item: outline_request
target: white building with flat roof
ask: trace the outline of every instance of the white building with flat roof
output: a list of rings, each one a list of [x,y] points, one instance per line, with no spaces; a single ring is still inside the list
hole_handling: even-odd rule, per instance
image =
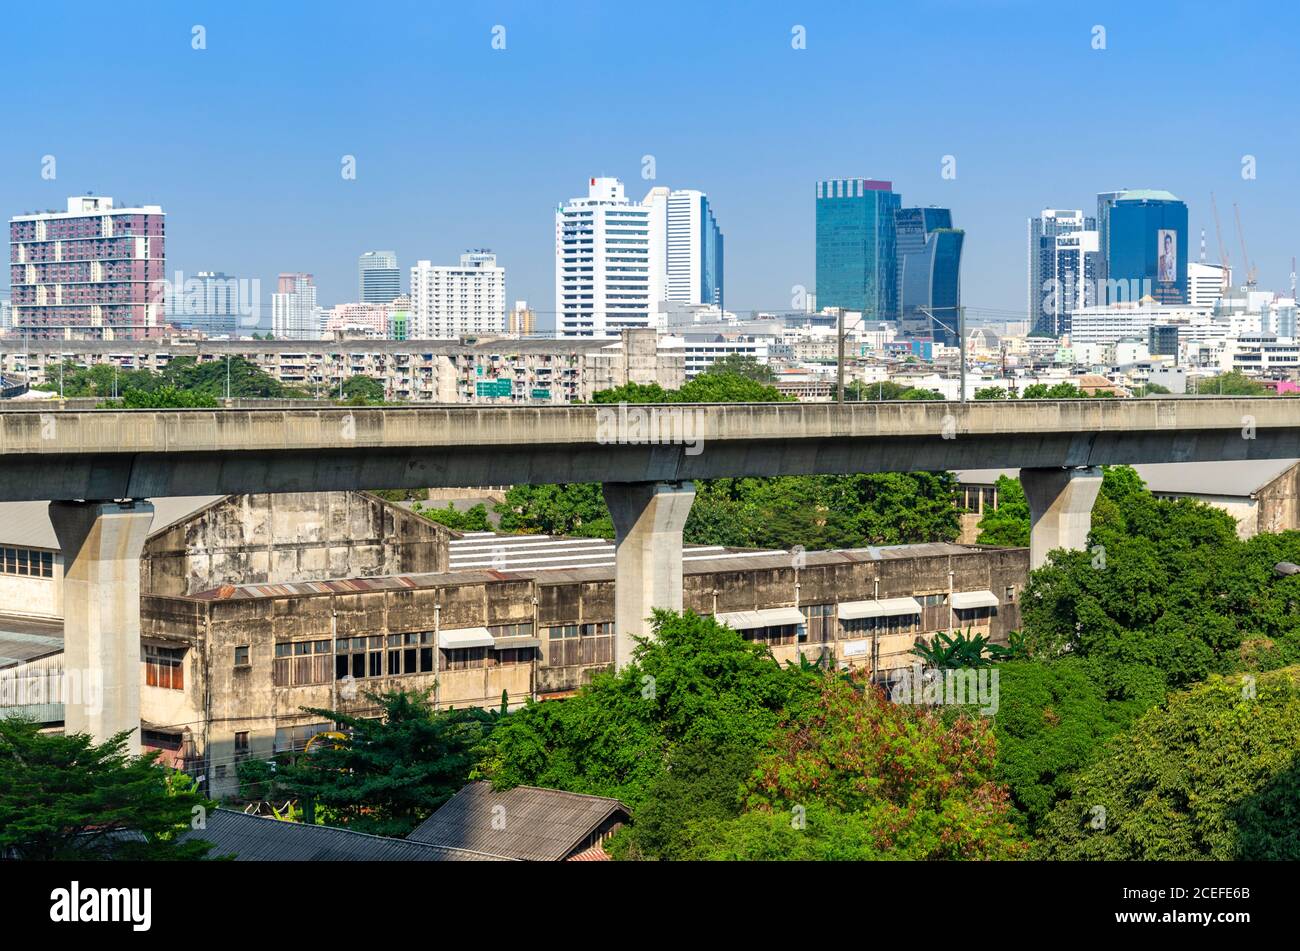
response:
[[[628,199],[622,182],[614,177],[590,177],[587,196],[573,199],[557,207],[555,214],[555,304],[557,337],[616,337],[623,329],[651,327],[658,301],[652,292],[652,262],[651,207]]]
[[[409,333],[410,339],[451,339],[469,335],[494,335],[504,333],[506,320],[505,269],[497,265],[495,254],[481,250],[462,253],[459,266],[437,266],[423,259],[410,269],[412,326]]]

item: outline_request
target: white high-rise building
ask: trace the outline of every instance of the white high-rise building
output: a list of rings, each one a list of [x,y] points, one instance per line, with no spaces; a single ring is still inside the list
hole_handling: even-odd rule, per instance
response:
[[[622,182],[615,178],[592,178],[586,198],[574,198],[556,208],[556,282],[555,301],[557,337],[616,337],[623,329],[649,327],[658,302],[651,294],[651,207],[627,199]]]
[[[1227,276],[1225,281],[1225,268],[1221,265],[1198,262],[1188,262],[1189,303],[1191,307],[1211,309],[1223,295],[1225,287],[1231,288],[1231,268],[1226,269]]]
[[[666,199],[666,300],[676,303],[724,306],[722,275],[722,235],[716,223],[707,196],[698,190],[672,190]]]
[[[322,337],[322,310],[317,305],[313,275],[302,273],[281,273],[278,278],[277,291],[272,297],[272,334],[277,339],[302,340],[316,340]]]
[[[496,263],[496,255],[484,249],[461,254],[459,266],[437,266],[423,259],[410,269],[411,320],[410,339],[456,338],[465,335],[504,334],[506,314],[505,270]]]

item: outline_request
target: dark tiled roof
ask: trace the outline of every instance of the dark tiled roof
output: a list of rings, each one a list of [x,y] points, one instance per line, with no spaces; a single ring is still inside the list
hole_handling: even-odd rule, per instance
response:
[[[523,786],[497,792],[486,782],[475,782],[466,786],[409,835],[407,839],[447,848],[463,848],[507,858],[530,861],[558,861],[565,858],[607,819],[616,814],[627,815],[627,808],[618,800],[551,789]]]
[[[215,858],[233,854],[239,861],[494,861],[502,858],[460,849],[441,848],[409,840],[370,835],[333,827],[310,825],[248,815],[237,811],[218,808],[207,815],[205,829],[183,833],[182,839],[202,839],[215,844],[207,856]]]

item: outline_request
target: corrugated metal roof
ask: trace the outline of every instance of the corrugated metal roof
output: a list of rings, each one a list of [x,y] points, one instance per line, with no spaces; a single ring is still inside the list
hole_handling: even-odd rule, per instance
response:
[[[333,827],[304,824],[248,815],[237,811],[219,808],[207,814],[205,829],[186,831],[181,840],[199,839],[212,842],[214,846],[208,854],[211,859],[231,854],[239,861],[501,861],[503,857],[482,854],[467,850],[428,845],[414,840],[376,836]]]
[[[523,786],[503,791],[494,791],[489,783],[480,781],[468,784],[409,835],[408,839],[448,848],[466,848],[478,852],[526,861],[558,861],[565,858],[607,819],[618,813],[627,816],[628,809],[618,800],[551,789]],[[504,806],[504,814],[494,808]],[[503,814],[505,822],[495,821]]]
[[[509,568],[502,570],[474,568],[442,572],[270,585],[228,585],[186,596],[196,600],[236,600],[282,597],[300,597],[318,594],[466,585],[515,580],[534,580],[543,585],[613,581],[614,567],[612,557],[607,564],[570,566],[561,568]],[[981,549],[949,543],[938,542],[839,550],[801,552],[797,555],[803,567],[925,557],[941,557],[968,554]],[[684,548],[683,574],[688,575],[792,567],[796,553],[783,551],[720,550],[716,554],[692,555],[697,548]]]
[[[63,648],[63,620],[22,617],[10,615],[0,615],[0,669],[61,652]]]
[[[59,551],[60,547],[48,515],[49,503],[42,501],[0,502],[0,544]],[[151,499],[155,510],[150,534],[155,534],[227,496],[194,496]]]

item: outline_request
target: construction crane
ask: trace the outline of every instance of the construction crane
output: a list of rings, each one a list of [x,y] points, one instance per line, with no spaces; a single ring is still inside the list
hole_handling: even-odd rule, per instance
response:
[[[1223,237],[1220,219],[1213,191],[1211,197],[1212,208],[1216,231],[1216,236],[1222,273],[1221,278],[1222,282],[1221,290],[1225,296],[1230,288],[1230,267],[1226,248]]]
[[[1257,269],[1251,263],[1247,252],[1238,204],[1234,202],[1233,206],[1237,230],[1243,257],[1243,266],[1246,270],[1246,283],[1249,288],[1254,288],[1256,284]]]

